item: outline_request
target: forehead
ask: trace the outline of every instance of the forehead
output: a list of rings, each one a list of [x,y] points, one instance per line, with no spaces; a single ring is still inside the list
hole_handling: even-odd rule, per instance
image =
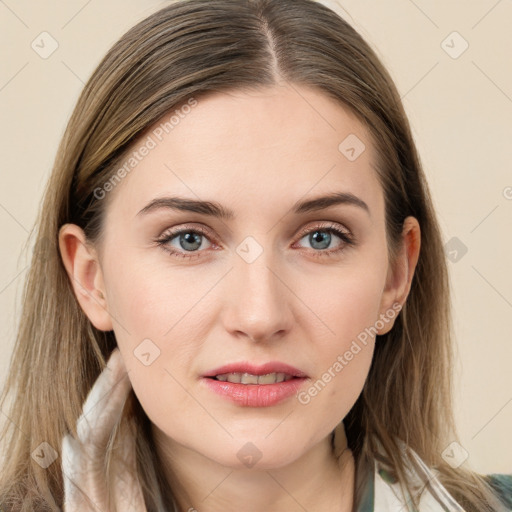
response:
[[[239,90],[201,95],[193,102],[176,107],[147,130],[127,153],[124,163],[128,174],[113,190],[113,207],[124,209],[124,215],[134,216],[154,196],[181,195],[195,199],[212,199],[228,205],[234,210],[244,207],[271,208],[294,203],[305,196],[334,191],[348,191],[379,207],[382,202],[381,191],[374,168],[375,151],[368,131],[349,109],[319,90],[296,85],[285,84],[257,90]]]

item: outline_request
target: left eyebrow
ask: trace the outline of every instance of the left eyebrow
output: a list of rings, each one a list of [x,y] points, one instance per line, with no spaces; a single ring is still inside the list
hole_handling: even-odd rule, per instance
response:
[[[216,202],[212,201],[194,200],[175,196],[152,199],[143,209],[138,212],[137,216],[147,214],[151,212],[162,208],[169,209],[192,212],[227,220],[235,218],[235,213],[231,210]],[[326,195],[298,202],[294,204],[292,211],[295,214],[303,214],[308,212],[319,211],[340,204],[352,205],[360,208],[364,210],[370,215],[370,210],[367,204],[361,199],[349,192],[337,192]]]
[[[322,196],[296,203],[294,206],[293,213],[297,214],[322,210],[338,204],[346,204],[356,206],[366,211],[370,216],[370,210],[367,204],[360,198],[349,192],[337,192]]]

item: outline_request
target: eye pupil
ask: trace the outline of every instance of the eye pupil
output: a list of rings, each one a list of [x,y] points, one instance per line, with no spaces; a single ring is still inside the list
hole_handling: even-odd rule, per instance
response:
[[[319,249],[324,249],[328,247],[330,243],[331,238],[331,234],[325,231],[320,231],[318,230],[313,232],[310,236],[310,241],[312,245],[312,247]],[[319,235],[320,241],[320,247],[314,247],[313,242],[314,240],[315,244],[318,240],[317,241],[318,236],[316,235]],[[327,240],[327,243],[324,242]]]
[[[184,250],[188,251],[192,251],[198,249],[201,245],[201,234],[190,232],[187,232],[180,234],[180,245]],[[193,247],[188,246],[188,247],[183,244],[193,244]]]

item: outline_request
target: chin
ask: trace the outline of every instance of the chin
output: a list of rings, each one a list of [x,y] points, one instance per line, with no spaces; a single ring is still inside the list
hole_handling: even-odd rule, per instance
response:
[[[224,466],[236,470],[269,470],[282,468],[292,463],[303,455],[304,451],[304,443],[284,443],[279,440],[272,442],[267,439],[258,441],[242,440],[233,441],[228,448],[219,453],[202,453],[207,457]]]

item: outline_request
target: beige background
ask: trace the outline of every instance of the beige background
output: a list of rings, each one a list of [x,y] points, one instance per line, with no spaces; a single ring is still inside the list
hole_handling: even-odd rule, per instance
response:
[[[421,0],[376,1],[344,0],[324,2],[338,11],[374,46],[397,83],[409,116],[438,211],[445,241],[451,251],[454,236],[468,251],[456,261],[449,261],[453,289],[458,356],[456,371],[456,413],[462,441],[472,467],[484,473],[512,471],[512,342],[509,323],[512,316],[512,240],[512,169],[510,160],[512,105],[512,31],[512,2],[504,0],[468,0],[436,2]],[[28,267],[21,251],[33,222],[61,135],[79,93],[101,57],[126,29],[166,3],[149,0],[94,0],[50,1],[6,0],[0,2],[0,27],[3,39],[0,57],[1,158],[0,171],[0,225],[2,234],[0,252],[0,386],[4,380],[13,344],[22,283]],[[47,60],[40,57],[30,45],[44,30],[50,33],[60,46]],[[454,59],[467,43],[469,47]]]

